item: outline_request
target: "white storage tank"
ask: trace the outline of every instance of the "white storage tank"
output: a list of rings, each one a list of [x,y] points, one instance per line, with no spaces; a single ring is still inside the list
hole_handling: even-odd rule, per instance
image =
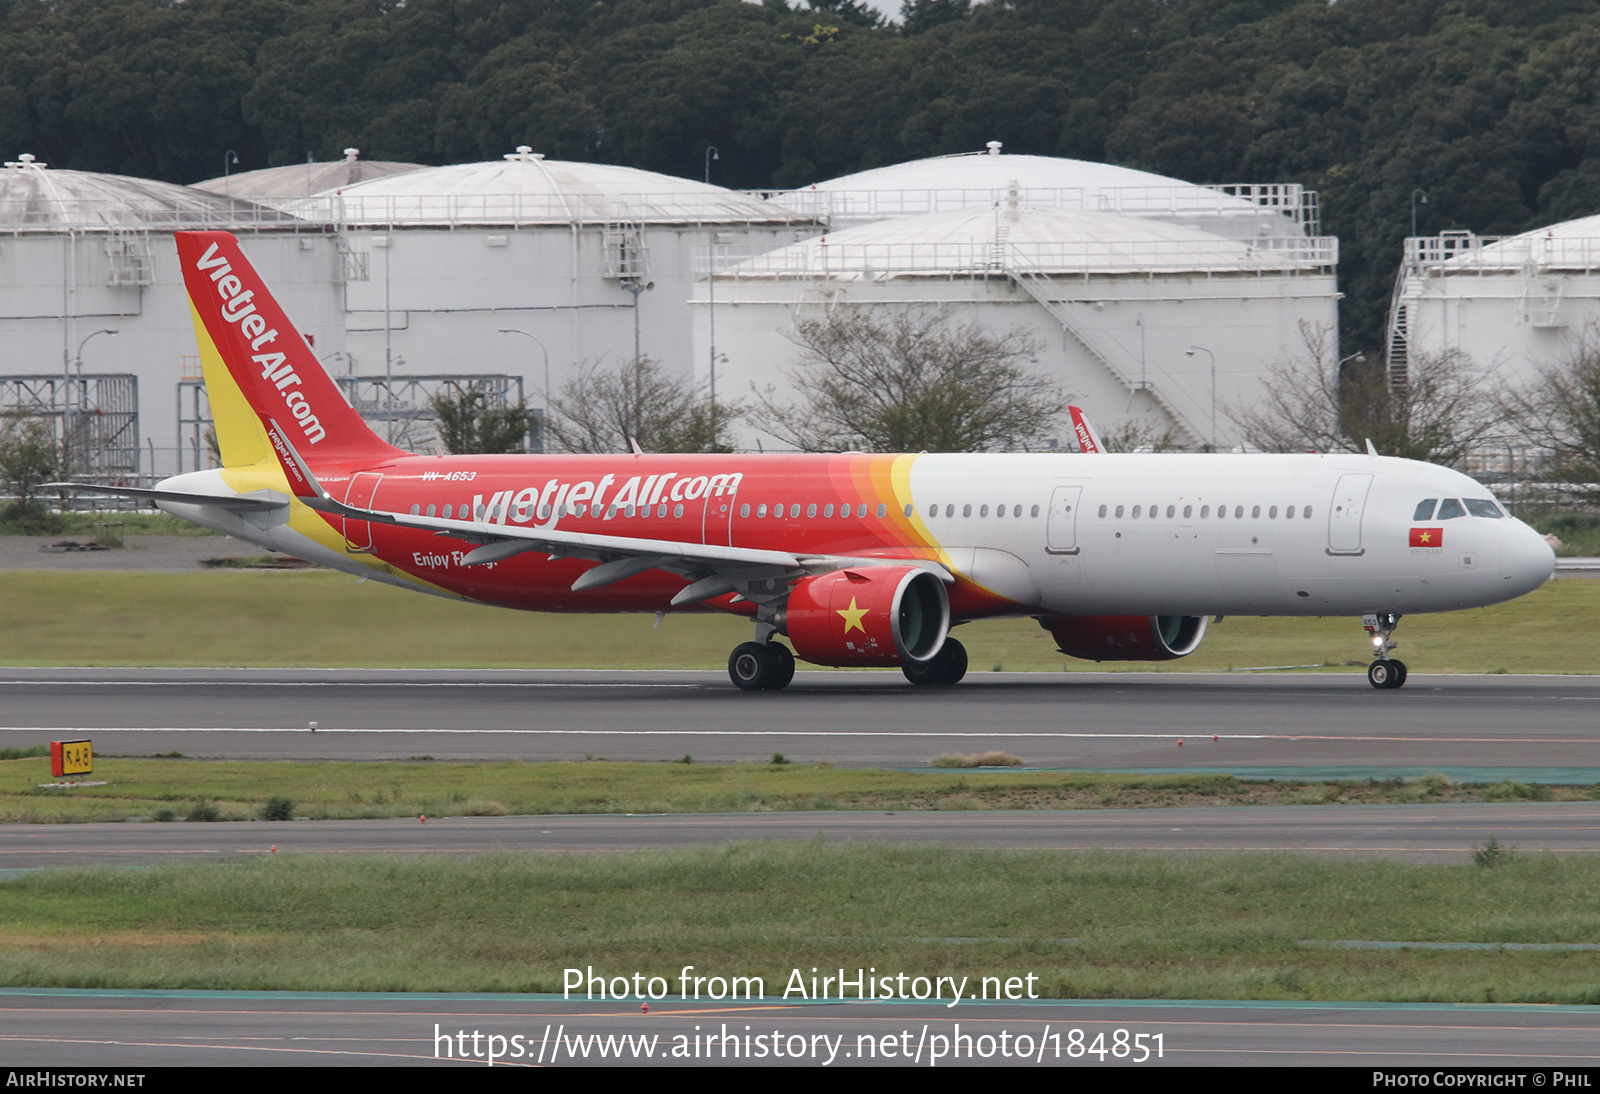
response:
[[[1463,353],[1482,366],[1493,366],[1499,378],[1515,386],[1533,379],[1543,367],[1563,362],[1600,317],[1600,216],[1588,216],[1508,237],[1482,237],[1465,231],[1407,239],[1389,319],[1388,362],[1392,377],[1401,381],[1416,354]]]
[[[426,165],[405,162],[360,160],[357,148],[346,148],[341,160],[309,162],[228,174],[192,184],[193,188],[222,197],[239,198],[267,205],[276,205],[353,185],[361,182],[424,169]]]
[[[1084,406],[1103,433],[1130,422],[1160,431],[1170,428],[1188,446],[1232,448],[1239,439],[1228,410],[1260,399],[1261,381],[1273,363],[1299,350],[1303,326],[1334,331],[1337,323],[1336,240],[1298,235],[1242,242],[1170,221],[1026,204],[1018,186],[991,207],[967,207],[871,222],[755,256],[718,253],[715,276],[696,286],[696,361],[704,378],[713,355],[718,358],[717,387],[720,398],[749,400],[768,385],[787,391],[782,365],[800,356],[788,335],[800,319],[820,319],[841,309],[942,308],[955,322],[975,322],[993,332],[1027,331],[1040,346],[1036,367]],[[741,439],[748,445],[777,446],[777,438],[751,430]]]
[[[827,219],[834,230],[889,217],[993,206],[1015,188],[1022,203],[1036,207],[1101,212],[1169,222],[1232,238],[1251,239],[1318,234],[1316,194],[1295,183],[1244,183],[1204,185],[1115,165],[1055,157],[1002,154],[1001,142],[991,141],[985,152],[932,157],[859,172],[795,190],[771,194],[772,199]]]
[[[584,365],[616,366],[641,353],[688,379],[691,372],[692,250],[716,245],[756,251],[778,248],[821,231],[814,218],[757,198],[699,182],[620,166],[548,160],[525,145],[501,160],[430,168],[369,180],[285,207],[310,219],[335,225],[352,274],[344,286],[346,367],[359,375],[509,372],[525,375],[529,404],[542,407]]]
[[[200,371],[191,318],[172,233],[183,229],[222,229],[239,233],[251,257],[322,354],[337,352],[343,337],[338,254],[333,236],[288,214],[246,201],[225,199],[182,186],[116,175],[53,169],[24,154],[0,169],[0,339],[6,347],[0,370],[0,405],[10,410],[19,391],[27,392],[22,405],[59,418],[63,404],[80,413],[86,391],[92,401],[97,375],[130,373],[137,379],[137,417],[115,441],[118,457],[110,463],[86,459],[86,468],[120,468],[128,477],[171,474],[182,468],[204,459],[203,429],[191,428],[180,443],[178,390],[182,381],[198,382]]]

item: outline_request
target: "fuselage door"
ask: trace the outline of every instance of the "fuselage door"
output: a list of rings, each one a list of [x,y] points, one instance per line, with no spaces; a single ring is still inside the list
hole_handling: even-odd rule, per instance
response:
[[[702,523],[702,542],[710,545],[731,546],[731,527],[736,499],[742,474],[712,476],[705,490]]]
[[[1047,523],[1047,552],[1052,554],[1075,555],[1080,552],[1076,541],[1076,523],[1082,486],[1057,486],[1052,495]]]
[[[1348,473],[1340,476],[1329,508],[1328,541],[1328,553],[1334,555],[1359,555],[1364,553],[1362,545],[1362,523],[1367,498],[1374,476],[1370,473]]]
[[[382,473],[362,472],[353,477],[347,489],[344,503],[354,508],[373,509],[373,500],[382,477]],[[343,531],[346,542],[346,550],[350,553],[370,553],[372,549],[371,522],[345,517],[343,521]]]

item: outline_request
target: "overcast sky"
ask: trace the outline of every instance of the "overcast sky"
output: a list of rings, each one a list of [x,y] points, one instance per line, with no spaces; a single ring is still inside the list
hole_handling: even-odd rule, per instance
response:
[[[868,5],[881,13],[888,19],[897,20],[899,16],[901,5],[901,0],[864,0]],[[798,7],[802,6],[801,0],[790,0],[791,6]],[[748,0],[748,2],[759,3],[761,0]]]

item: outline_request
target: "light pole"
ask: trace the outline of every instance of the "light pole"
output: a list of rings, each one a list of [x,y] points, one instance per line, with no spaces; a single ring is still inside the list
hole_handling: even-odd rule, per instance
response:
[[[393,368],[391,302],[391,263],[393,230],[391,225],[383,236],[384,260],[384,315],[386,428],[386,440],[392,445],[394,440],[392,382]]]
[[[1343,368],[1347,364],[1353,362],[1360,364],[1364,364],[1366,360],[1366,355],[1362,352],[1358,352],[1340,359],[1336,364],[1335,375],[1335,381],[1342,385],[1344,378]]]
[[[513,328],[501,328],[496,332],[501,333],[518,334],[533,340],[540,349],[543,357],[545,404],[545,411],[548,416],[550,412],[551,395],[548,351],[540,339],[526,331]]]
[[[634,337],[635,349],[633,361],[636,369],[642,357],[640,345],[640,327],[639,296],[646,291],[653,290],[654,282],[643,282],[636,278],[627,278],[622,281],[621,286],[633,296]]]
[[[230,166],[239,164],[239,159],[235,151],[231,149],[225,152],[224,159],[224,193],[225,197],[230,196]]]
[[[1342,398],[1344,393],[1346,380],[1344,370],[1344,366],[1350,363],[1364,364],[1367,356],[1362,352],[1358,352],[1340,359],[1336,362],[1334,379]],[[1389,377],[1385,377],[1386,384]]]
[[[717,356],[715,346],[715,278],[716,274],[715,253],[717,238],[716,224],[712,224],[710,230],[710,246],[708,250],[708,324],[710,351],[709,356],[709,395],[712,433],[714,439],[716,428],[716,372]],[[704,166],[704,181],[709,186],[712,160],[720,160],[719,149],[708,145],[705,151]],[[635,297],[636,339],[636,362],[638,357],[637,340],[637,291]]]
[[[710,245],[708,249],[708,324],[709,358],[709,395],[712,433],[713,441],[716,434],[716,371],[718,358],[716,350],[715,333],[715,278],[717,274],[715,251],[717,240],[717,230],[714,223],[710,230]]]
[[[1186,350],[1186,356],[1192,357],[1197,351],[1206,353],[1210,362],[1211,384],[1211,406],[1210,417],[1211,421],[1209,450],[1215,452],[1216,448],[1216,367],[1214,355],[1208,348],[1192,345]]]
[[[353,356],[343,351],[334,351],[318,359],[324,363],[341,361],[346,364],[347,375],[353,375],[355,360]]]
[[[1429,203],[1427,193],[1418,187],[1411,192],[1411,237],[1417,237],[1417,207],[1419,203],[1425,205]]]
[[[75,367],[79,388],[82,384],[82,351],[88,341],[101,334],[116,336],[120,331],[113,329],[101,329],[92,332],[81,339],[64,375],[63,427],[62,432],[63,477],[70,478],[72,465],[74,416],[73,410],[74,390],[72,372]]]
[[[82,351],[87,342],[96,336],[104,334],[114,336],[120,333],[118,329],[101,329],[90,333],[79,342],[74,358],[74,363],[78,377],[81,381],[82,369]]]

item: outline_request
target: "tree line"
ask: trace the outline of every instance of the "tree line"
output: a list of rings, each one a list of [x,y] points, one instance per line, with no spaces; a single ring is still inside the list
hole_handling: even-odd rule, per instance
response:
[[[524,142],[554,158],[609,162],[699,179],[714,145],[713,181],[738,188],[795,187],[865,168],[1004,142],[1007,151],[1113,162],[1200,182],[1296,181],[1321,193],[1324,230],[1341,238],[1344,349],[1378,349],[1398,253],[1415,205],[1419,232],[1509,233],[1600,210],[1600,126],[1593,124],[1600,70],[1600,0],[910,0],[890,24],[856,0],[256,0],[0,0],[0,149],[33,152],[56,166],[189,182],[221,174],[226,152],[238,153],[240,170],[334,157],[348,145],[373,158],[440,164],[495,157]]]

